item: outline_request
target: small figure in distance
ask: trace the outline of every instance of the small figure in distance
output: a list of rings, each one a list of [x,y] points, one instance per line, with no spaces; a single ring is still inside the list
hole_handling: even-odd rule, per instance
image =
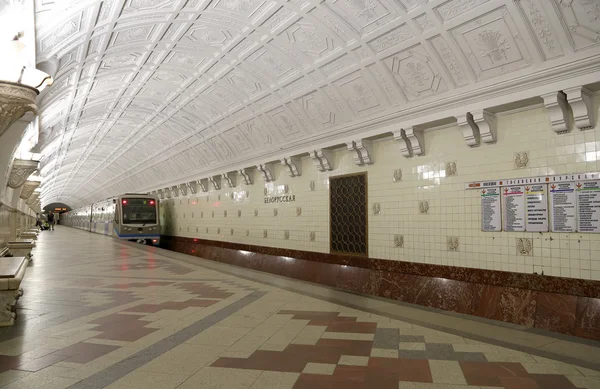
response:
[[[55,218],[53,213],[51,212],[49,212],[48,217],[48,221],[51,232],[52,231],[54,230],[54,224]]]

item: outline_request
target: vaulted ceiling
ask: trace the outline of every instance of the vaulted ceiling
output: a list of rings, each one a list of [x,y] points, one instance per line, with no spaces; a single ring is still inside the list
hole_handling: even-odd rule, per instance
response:
[[[58,57],[59,67],[54,84],[41,99],[42,203],[58,201],[77,206],[128,191],[155,189],[176,179],[247,166],[252,162],[265,162],[279,152],[304,146],[309,147],[342,132],[354,131],[375,118],[402,118],[402,113],[457,101],[498,83],[519,79],[600,54],[600,1],[594,0],[149,0],[36,0],[36,18],[38,62]]]

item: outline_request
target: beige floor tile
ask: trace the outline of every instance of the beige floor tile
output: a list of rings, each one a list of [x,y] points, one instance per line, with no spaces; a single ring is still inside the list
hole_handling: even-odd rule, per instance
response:
[[[575,376],[567,375],[567,377],[577,388],[590,389],[600,389],[600,377],[587,377],[579,375]]]
[[[165,374],[136,370],[106,387],[106,389],[172,389],[176,388],[185,381],[189,377],[183,375]]]
[[[399,349],[402,350],[419,350],[424,351],[426,348],[424,343],[402,342],[401,342],[399,344]]]
[[[428,383],[406,382],[399,382],[399,389],[479,389],[479,386],[472,386],[458,385],[448,384]],[[486,389],[504,389],[497,387],[483,387]]]
[[[205,367],[199,371],[183,383],[178,389],[249,389],[263,372],[259,370],[225,368]]]
[[[453,344],[453,349],[457,352],[471,352],[494,353],[498,353],[498,348],[494,346],[490,345],[485,345],[465,344]]]
[[[0,387],[19,380],[27,377],[33,373],[25,371],[15,370],[9,370],[2,373],[0,373]]]
[[[310,374],[329,375],[333,375],[334,372],[337,365],[335,364],[312,363],[307,363],[303,371],[303,374]]]
[[[536,363],[533,357],[525,353],[521,354],[514,354],[492,353],[484,353],[486,359],[490,362],[513,362],[518,363],[529,362]]]
[[[189,344],[215,345],[220,346],[231,346],[250,331],[248,328],[213,327],[211,327],[185,342]]]
[[[367,366],[369,361],[369,357],[357,356],[342,355],[339,360],[338,365],[343,365],[362,366]]]
[[[371,357],[375,357],[394,358],[398,358],[398,350],[384,349],[373,348],[371,351]]]
[[[51,389],[62,389],[67,388],[72,385],[80,381],[79,379],[66,378],[62,377],[57,377],[47,378],[49,377],[38,373],[31,374],[31,375],[23,379],[19,380],[15,382],[2,387],[2,389],[32,389],[36,388]]]
[[[327,327],[325,326],[314,326],[306,325],[291,343],[294,344],[315,345],[321,337],[325,331]]]
[[[458,362],[456,361],[429,360],[429,364],[433,380],[434,383],[445,384],[466,385],[467,383],[461,368]]]
[[[594,377],[600,377],[600,371],[589,369],[582,367],[578,366],[574,366],[579,372],[585,376]]]
[[[205,366],[209,365],[218,358],[222,348],[218,350],[220,352],[210,352],[214,350],[205,350],[201,347],[188,344],[181,344],[156,358],[137,370],[165,374],[182,375],[188,377],[195,373]]]
[[[352,333],[330,332],[324,332],[322,336],[323,339],[329,339],[352,340],[362,340],[371,341],[375,338],[373,334]]]
[[[550,374],[571,375],[575,376],[581,374],[576,368],[570,365],[562,363],[528,363],[526,362],[522,364],[526,371],[532,374]]]
[[[132,342],[126,341],[120,341],[116,340],[102,339],[90,338],[86,340],[85,339],[84,343],[96,344],[103,345],[117,346],[121,347],[131,343]]]
[[[261,337],[246,335],[240,339],[235,343],[227,349],[227,351],[240,352],[253,352],[255,351],[266,342],[269,338],[265,337]]]
[[[292,389],[300,374],[296,373],[282,372],[276,372],[264,371],[253,384],[249,389]]]

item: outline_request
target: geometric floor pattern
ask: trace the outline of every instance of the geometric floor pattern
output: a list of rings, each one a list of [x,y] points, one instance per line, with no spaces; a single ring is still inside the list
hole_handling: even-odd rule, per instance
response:
[[[180,389],[465,389],[547,389],[600,388],[600,372],[377,315],[248,280],[122,244],[109,238],[59,226],[55,231],[41,233],[23,283],[24,295],[19,301],[17,325],[0,328],[0,389],[40,388],[49,389],[141,388]]]

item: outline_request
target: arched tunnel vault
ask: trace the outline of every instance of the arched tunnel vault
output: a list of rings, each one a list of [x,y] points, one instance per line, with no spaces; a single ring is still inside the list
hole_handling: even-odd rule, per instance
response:
[[[600,27],[585,15],[600,13],[581,0],[559,5],[559,0],[469,0],[327,0],[323,2],[300,0],[103,0],[71,1],[42,4],[37,10],[38,63],[56,56],[60,63],[54,86],[41,98],[43,204],[61,200],[75,207],[124,192],[154,189],[187,178],[217,174],[314,151],[332,145],[359,141],[364,137],[394,133],[406,157],[422,153],[417,126],[451,117],[470,132],[465,115],[470,114],[483,125],[483,109],[517,100],[554,94],[576,75],[581,86],[596,76],[600,51]]]
[[[43,211],[46,212],[50,212],[61,213],[69,211],[73,210],[72,209],[71,207],[63,203],[57,202],[46,205],[46,206],[43,207]]]

